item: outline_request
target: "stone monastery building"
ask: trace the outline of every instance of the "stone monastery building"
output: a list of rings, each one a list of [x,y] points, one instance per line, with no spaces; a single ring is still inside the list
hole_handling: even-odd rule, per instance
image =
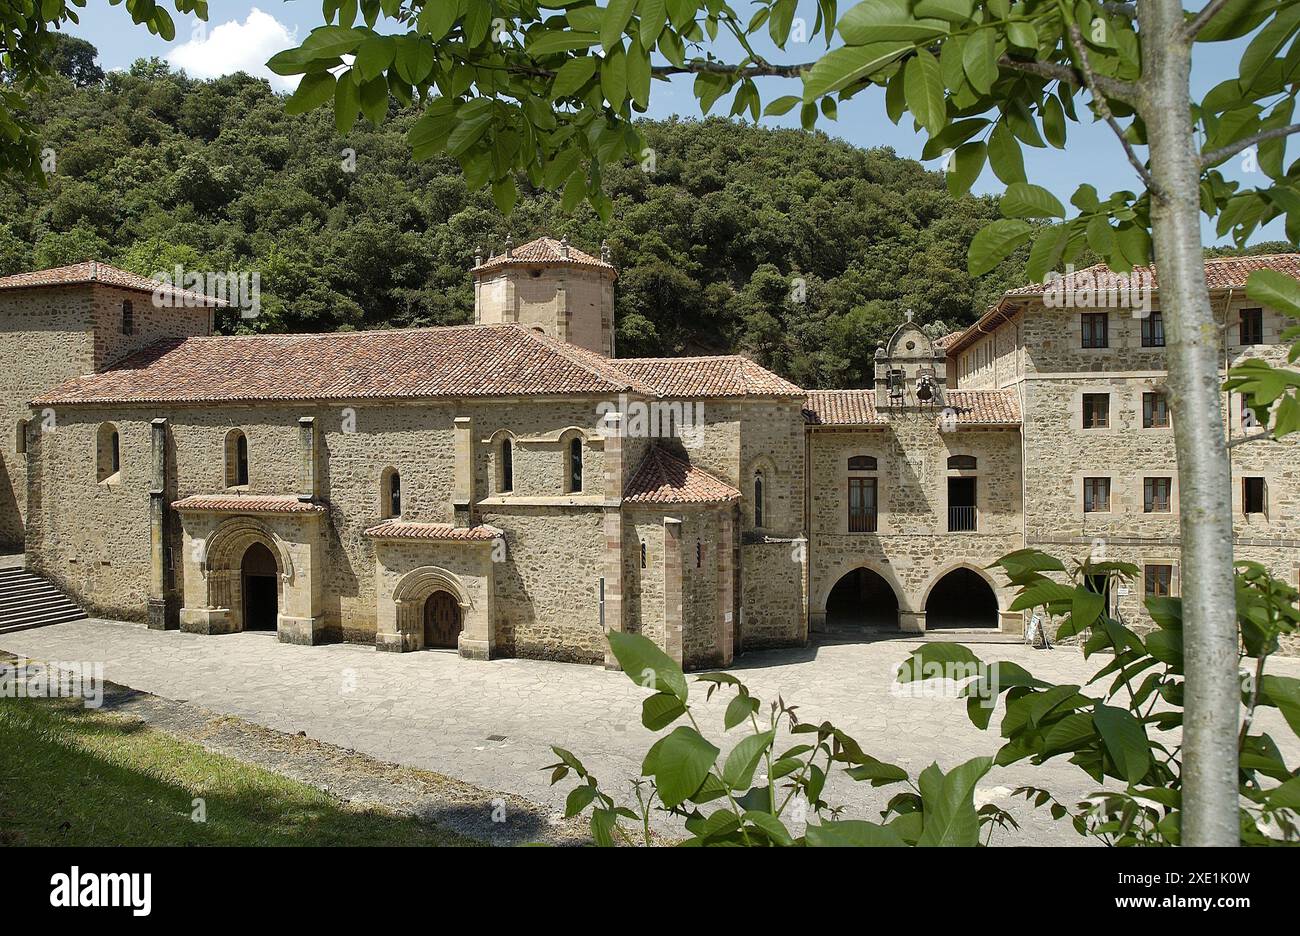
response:
[[[337,334],[212,336],[214,303],[100,263],[0,278],[0,418],[0,544],[25,547],[27,564],[97,615],[206,634],[273,628],[284,641],[309,644],[342,639],[397,652],[449,646],[470,659],[513,656],[608,664],[604,630],[642,632],[687,666],[726,664],[742,649],[802,644],[811,630],[979,628],[1016,632],[1024,625],[990,562],[1026,545],[1077,559],[1090,552],[1139,564],[1142,579],[1108,597],[1129,622],[1143,623],[1143,595],[1179,593],[1178,489],[1158,292],[1148,311],[1114,307],[1116,275],[1100,267],[1072,274],[1076,301],[1063,305],[1042,285],[1012,291],[969,328],[934,342],[909,321],[877,353],[873,388],[807,392],[741,356],[619,359],[614,350],[613,265],[547,237],[475,263],[475,325]],[[1238,556],[1261,560],[1294,581],[1300,568],[1300,463],[1295,445],[1256,441],[1232,448]],[[1213,302],[1222,320],[1224,368],[1249,355],[1285,361],[1282,315],[1246,301],[1245,276],[1263,267],[1300,277],[1300,254],[1206,261]],[[1223,400],[1233,438],[1253,432],[1237,398]]]

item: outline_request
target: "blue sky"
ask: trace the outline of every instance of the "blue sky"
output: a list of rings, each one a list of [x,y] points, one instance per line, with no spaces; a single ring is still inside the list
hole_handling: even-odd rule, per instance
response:
[[[212,0],[208,24],[178,21],[176,41],[167,43],[131,23],[122,6],[111,7],[107,0],[88,0],[79,25],[69,31],[94,43],[100,50],[100,64],[106,69],[125,68],[138,57],[164,57],[196,78],[243,70],[270,77],[278,88],[289,86],[261,66],[271,54],[292,45],[321,23],[321,4],[315,0]],[[1118,189],[1138,190],[1139,184],[1111,132],[1102,124],[1071,125],[1066,150],[1026,148],[1026,169],[1030,180],[1050,188],[1065,202],[1080,183],[1091,182],[1103,195]],[[840,107],[837,122],[820,121],[821,130],[860,146],[890,146],[901,155],[918,159],[926,135],[913,132],[910,117],[895,126],[885,116],[882,92],[874,88]],[[1193,93],[1199,95],[1234,74],[1246,39],[1234,42],[1197,46],[1193,72]],[[680,78],[667,85],[656,83],[649,116],[699,115],[689,78]],[[815,43],[790,45],[786,54],[770,46],[758,50],[776,62],[811,61],[824,48],[820,39]],[[974,187],[977,192],[999,193],[1003,186],[987,168]],[[790,92],[788,82],[768,80],[762,89],[766,100]],[[1253,241],[1284,238],[1279,220],[1256,232]],[[1224,168],[1225,174],[1251,184],[1254,180],[1240,173],[1241,162],[1232,159]],[[765,118],[766,124],[798,126],[796,113],[783,118]],[[1202,224],[1206,243],[1227,243],[1216,238],[1208,219]],[[1300,146],[1292,136],[1288,157],[1295,159]],[[812,4],[799,12],[812,24]],[[730,102],[718,106],[725,114]],[[852,4],[841,0],[842,9]]]

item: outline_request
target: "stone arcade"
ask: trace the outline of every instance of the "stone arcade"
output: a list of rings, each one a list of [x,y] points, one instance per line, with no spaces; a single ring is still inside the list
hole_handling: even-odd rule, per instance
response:
[[[1138,563],[1143,578],[1108,598],[1129,622],[1144,623],[1143,594],[1178,593],[1177,484],[1157,290],[1151,310],[1060,308],[1040,285],[1010,292],[972,327],[933,341],[909,319],[878,352],[871,389],[805,391],[741,356],[618,359],[614,346],[614,266],[561,241],[544,238],[475,262],[475,325],[320,335],[211,336],[215,303],[184,294],[159,304],[157,283],[96,262],[0,279],[0,412],[8,429],[0,453],[0,544],[25,548],[28,567],[62,586],[94,614],[207,634],[273,627],[284,642],[363,641],[390,652],[454,646],[466,658],[513,656],[608,664],[605,630],[642,632],[687,666],[727,664],[743,649],[802,644],[811,630],[913,632],[946,627],[1018,631],[1024,624],[990,562],[1026,544],[1076,558],[1091,552]],[[1294,445],[1259,441],[1233,448],[1238,556],[1261,560],[1294,581],[1300,568],[1300,482]],[[1212,297],[1224,324],[1224,365],[1249,355],[1285,360],[1282,316],[1245,301],[1244,277],[1262,267],[1300,277],[1300,255],[1207,260]],[[1233,437],[1254,431],[1235,397],[1223,396]]]

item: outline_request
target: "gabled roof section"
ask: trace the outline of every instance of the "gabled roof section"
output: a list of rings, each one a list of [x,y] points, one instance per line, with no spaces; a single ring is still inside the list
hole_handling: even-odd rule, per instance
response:
[[[0,278],[0,290],[6,290],[62,286],[99,284],[125,289],[189,300],[198,305],[223,307],[228,304],[223,300],[211,298],[195,292],[179,288],[94,260],[40,271],[21,273]]]
[[[635,504],[706,504],[731,502],[742,497],[738,490],[710,474],[674,456],[662,447],[656,446],[649,451],[626,486],[624,492],[624,502]]]
[[[74,378],[36,399],[35,404],[263,402],[267,401],[454,398],[568,395],[611,395],[638,391],[635,381],[604,360],[515,324],[297,335],[266,335],[188,338],[156,345],[132,356],[102,373]]]
[[[751,396],[805,396],[805,391],[743,356],[731,355],[706,357],[617,359],[613,362],[619,369],[651,387],[661,396],[694,400],[712,398]]]
[[[937,426],[942,427],[946,419],[951,419],[955,428],[982,426],[1019,426],[1021,421],[1018,397],[1014,390],[945,390],[941,405],[932,408]],[[809,391],[804,411],[805,422],[814,426],[882,426],[888,423],[885,413],[876,410],[874,390]]]
[[[476,274],[482,274],[510,266],[568,266],[606,271],[616,275],[616,270],[611,263],[580,250],[564,241],[548,237],[540,237],[523,245],[509,249],[509,254],[504,253],[492,256],[475,266],[471,271]]]

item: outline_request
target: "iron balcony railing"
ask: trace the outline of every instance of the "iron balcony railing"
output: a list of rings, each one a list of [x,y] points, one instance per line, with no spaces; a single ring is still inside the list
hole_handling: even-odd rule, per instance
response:
[[[976,531],[976,506],[949,506],[948,527],[949,532]]]

